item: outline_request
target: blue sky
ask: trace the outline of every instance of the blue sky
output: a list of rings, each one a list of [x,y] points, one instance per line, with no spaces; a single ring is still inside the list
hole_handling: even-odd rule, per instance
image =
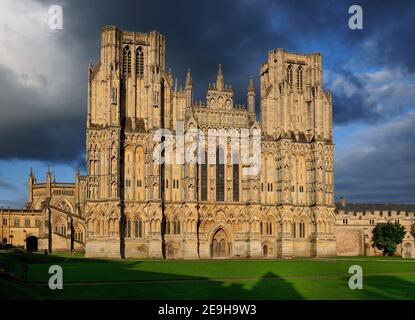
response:
[[[214,81],[218,63],[222,64],[226,83],[230,83],[235,91],[236,103],[246,103],[246,90],[249,76],[256,78],[260,64],[266,60],[267,52],[280,47],[297,52],[322,52],[324,68],[324,86],[333,92],[336,198],[342,195],[353,202],[415,203],[415,40],[415,5],[410,1],[389,2],[369,1],[230,1],[72,1],[2,0],[0,4],[0,206],[22,206],[26,200],[26,183],[29,170],[33,168],[39,181],[43,181],[49,165],[58,181],[72,182],[78,166],[84,173],[86,94],[86,73],[89,62],[98,62],[100,29],[103,25],[115,24],[126,30],[143,31],[158,30],[167,36],[167,64],[183,85],[187,68],[192,70],[196,101],[204,99],[208,81]],[[47,25],[48,8],[56,4],[63,6],[64,30],[50,30]],[[348,29],[348,9],[353,4],[360,4],[363,9],[363,30]]]

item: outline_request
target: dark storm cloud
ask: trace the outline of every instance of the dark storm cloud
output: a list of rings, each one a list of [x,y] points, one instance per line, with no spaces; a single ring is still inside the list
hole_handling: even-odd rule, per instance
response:
[[[77,163],[85,143],[85,113],[78,107],[82,100],[75,97],[64,96],[59,109],[44,104],[41,96],[42,92],[34,89],[30,89],[17,83],[12,72],[6,68],[0,66],[0,87],[3,92],[0,96],[0,158],[19,159],[34,159],[52,162],[58,162]]]
[[[356,90],[351,94],[347,93],[341,86],[333,91],[333,120],[335,124],[342,125],[357,121],[374,123],[381,119],[382,115],[377,110],[377,105],[375,102],[368,99],[368,94],[365,88],[363,81],[347,70],[338,70],[343,82]]]
[[[305,52],[322,51],[325,70],[333,70],[343,79],[344,83],[361,89],[350,93],[341,86],[332,87],[335,125],[343,125],[361,122],[368,124],[387,122],[391,113],[379,112],[379,101],[370,99],[366,79],[356,76],[356,61],[367,70],[396,68],[407,74],[415,73],[415,43],[414,39],[415,21],[415,7],[411,1],[388,2],[370,1],[267,1],[113,1],[49,1],[49,3],[63,5],[64,29],[56,33],[66,51],[73,50],[77,60],[70,68],[75,71],[70,75],[72,86],[61,88],[59,100],[44,101],[42,89],[30,88],[19,83],[12,72],[0,64],[0,159],[17,158],[69,163],[84,168],[86,97],[86,70],[90,59],[96,64],[99,58],[100,29],[105,25],[118,25],[122,30],[145,31],[158,30],[167,37],[167,64],[183,85],[187,68],[192,70],[195,89],[195,100],[204,99],[208,82],[215,81],[218,63],[222,64],[226,83],[233,85],[236,103],[246,103],[246,89],[249,76],[254,76],[257,93],[257,108],[259,99],[257,78],[259,67],[266,59],[268,50],[282,47],[290,51]],[[354,153],[350,160],[337,162],[336,183],[338,194],[352,195],[355,199],[372,200],[377,198],[408,201],[412,198],[413,183],[413,132],[409,126],[390,131],[390,136],[381,135],[381,130],[373,132],[374,139],[379,137],[375,148],[365,153]],[[348,8],[354,4],[360,4],[364,11],[364,29],[352,31],[348,27]],[[332,81],[325,79],[329,88]],[[391,100],[391,108],[396,104]]]
[[[331,49],[333,54],[337,54],[335,44],[340,43],[349,48],[348,52],[343,52],[342,60],[346,61],[354,53],[359,52],[359,46],[370,40],[376,41],[378,47],[370,52],[370,56],[360,58],[369,61],[371,65],[378,64],[404,68],[411,73],[415,73],[415,43],[414,39],[415,21],[415,6],[412,0],[390,1],[364,0],[356,2],[352,0],[340,1],[326,1],[298,0],[296,1],[275,1],[278,11],[287,16],[284,21],[288,22],[285,26],[287,31],[292,32],[293,37],[299,37],[302,41],[317,40],[323,42],[333,40]],[[349,7],[356,4],[361,6],[363,10],[363,30],[349,30],[348,21],[351,16],[348,12]]]
[[[182,84],[187,69],[191,67],[194,80],[196,99],[203,99],[209,81],[214,82],[218,63],[222,63],[226,82],[234,86],[236,103],[245,103],[247,82],[250,75],[257,76],[260,63],[266,60],[268,50],[280,47],[298,51],[311,41],[321,40],[321,48],[325,49],[333,37],[349,46],[352,53],[356,45],[373,38],[382,40],[372,53],[374,61],[390,64],[400,63],[409,71],[414,71],[414,41],[408,41],[415,22],[410,18],[413,9],[409,2],[381,5],[374,1],[363,2],[365,29],[361,31],[351,31],[347,26],[349,1],[324,2],[306,1],[123,1],[105,0],[101,1],[54,1],[49,4],[62,4],[64,11],[64,29],[60,33],[61,41],[70,47],[71,42],[79,42],[81,50],[77,60],[79,71],[72,80],[78,84],[79,92],[70,91],[63,94],[61,103],[74,110],[68,117],[66,108],[59,108],[59,112],[45,111],[32,105],[37,102],[22,88],[18,94],[0,87],[4,127],[0,129],[8,139],[0,138],[5,147],[0,152],[1,158],[59,159],[66,162],[76,160],[84,149],[83,144],[86,102],[85,96],[86,80],[84,71],[90,59],[97,63],[99,52],[99,35],[102,25],[115,24],[126,30],[150,31],[156,29],[167,36],[167,61]],[[366,104],[364,92],[348,97],[334,91],[335,110],[334,121],[341,124],[375,116]],[[27,119],[5,114],[4,110],[10,110],[12,104],[21,106],[26,105],[27,109],[41,113],[43,117],[38,117],[32,113],[25,114]],[[325,57],[330,67],[336,64],[336,59],[347,60],[348,53],[340,55],[334,52],[333,57]],[[17,126],[19,130],[12,131],[19,136],[12,137],[5,131]],[[13,146],[10,139],[19,141],[18,146]],[[62,144],[60,136],[68,136]]]
[[[218,63],[222,64],[226,82],[232,84],[235,88],[238,103],[245,103],[248,80],[250,75],[257,76],[260,64],[266,60],[268,50],[291,45],[290,37],[272,28],[272,2],[258,1],[254,2],[246,1],[239,2],[231,1],[169,1],[127,2],[101,1],[98,9],[92,2],[77,4],[71,3],[65,12],[71,17],[76,17],[75,21],[68,21],[68,25],[73,23],[76,32],[81,32],[96,44],[95,52],[97,52],[100,26],[114,24],[125,30],[138,30],[143,31],[158,30],[167,37],[167,63],[173,70],[174,75],[178,77],[182,85],[188,67],[192,70],[196,92],[196,99],[203,99],[209,81],[215,81]]]
[[[11,183],[7,181],[0,180],[0,189],[4,189],[10,191],[17,191],[17,187]]]
[[[380,126],[372,129],[363,138],[368,140],[368,145],[364,148],[359,147],[350,149],[345,156],[340,158],[335,164],[336,174],[336,191],[338,195],[346,195],[350,200],[363,202],[372,201],[376,202],[407,203],[415,203],[415,114],[412,113],[393,123],[384,127]]]

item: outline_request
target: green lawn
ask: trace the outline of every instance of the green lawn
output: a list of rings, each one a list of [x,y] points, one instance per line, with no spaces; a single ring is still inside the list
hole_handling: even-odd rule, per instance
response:
[[[70,255],[44,256],[40,254],[27,254],[15,251],[7,253],[0,253],[0,263],[11,263],[15,274],[20,275],[22,263],[28,266],[27,283],[17,282],[5,277],[0,277],[0,298],[77,299],[415,299],[415,260],[378,257],[354,257],[322,259],[256,260],[220,260],[186,261],[132,260],[107,260],[91,259]],[[51,264],[57,264],[63,267],[64,290],[50,290],[47,285],[49,277],[48,269]],[[360,265],[364,271],[363,290],[351,290],[348,286],[348,268],[355,264]]]

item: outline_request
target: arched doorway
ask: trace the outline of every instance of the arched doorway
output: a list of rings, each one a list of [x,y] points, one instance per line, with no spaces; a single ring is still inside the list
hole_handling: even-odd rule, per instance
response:
[[[167,248],[166,253],[166,258],[169,259],[174,259],[174,248],[172,244],[168,244],[166,250]]]
[[[267,257],[268,255],[268,247],[269,246],[265,245],[263,247],[263,257]]]
[[[411,258],[411,245],[410,243],[406,243],[404,244],[403,253],[403,258]]]
[[[215,233],[212,239],[211,248],[211,257],[214,258],[225,258],[229,256],[230,252],[230,243],[226,234],[224,230],[220,228]]]
[[[37,251],[38,249],[38,238],[35,236],[30,236],[26,238],[26,250],[29,251]]]

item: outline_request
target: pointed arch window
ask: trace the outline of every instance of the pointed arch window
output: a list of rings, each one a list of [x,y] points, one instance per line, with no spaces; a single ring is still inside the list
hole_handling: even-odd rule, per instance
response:
[[[142,221],[139,217],[135,222],[135,238],[142,238],[143,236],[143,230]]]
[[[239,157],[237,153],[235,152],[233,155],[233,160],[232,164],[233,168],[233,201],[238,202],[239,200]]]
[[[139,46],[136,51],[136,74],[137,78],[143,78],[144,74],[144,52],[141,46]]]
[[[203,154],[201,166],[201,201],[207,201],[207,178],[208,165],[207,164],[207,153],[206,150]]]
[[[300,223],[299,224],[299,234],[300,232],[299,237],[301,238],[305,238],[305,224],[306,223],[302,222]]]
[[[300,66],[297,71],[297,87],[299,91],[302,91],[303,89],[303,70],[301,66]]]
[[[293,72],[292,65],[289,65],[287,69],[287,82],[288,84],[291,89],[293,88]]]
[[[216,201],[224,201],[224,160],[225,158],[223,149],[219,146],[216,151]]]
[[[126,237],[129,238],[131,237],[131,220],[128,219],[126,222]]]
[[[129,46],[125,46],[123,50],[123,74],[126,75],[131,75],[131,52]]]
[[[55,233],[56,233],[60,235],[66,236],[67,229],[66,228],[66,223],[64,221],[60,220],[56,223],[55,228]],[[16,223],[15,224],[16,226]]]

